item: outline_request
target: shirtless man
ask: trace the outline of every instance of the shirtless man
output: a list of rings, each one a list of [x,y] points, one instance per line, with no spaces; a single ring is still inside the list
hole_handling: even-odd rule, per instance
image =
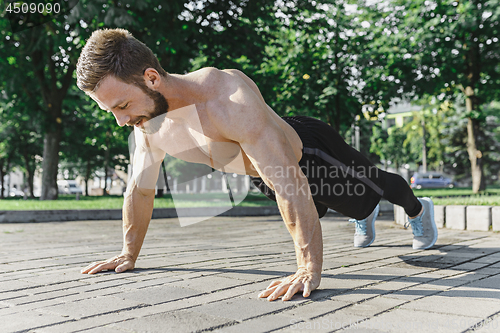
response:
[[[282,300],[289,300],[299,291],[305,298],[320,285],[323,255],[322,232],[319,220],[329,207],[353,218],[356,225],[355,246],[369,246],[375,237],[373,225],[378,211],[378,201],[383,197],[406,208],[414,234],[414,248],[427,249],[435,243],[438,234],[433,221],[433,206],[430,200],[417,199],[401,177],[379,170],[358,152],[348,146],[330,126],[312,118],[304,117],[281,118],[267,105],[254,82],[238,70],[221,70],[206,68],[184,75],[166,73],[150,49],[122,29],[95,31],[82,51],[77,66],[77,83],[102,109],[113,113],[118,125],[136,126],[136,138],[143,138],[134,158],[134,178],[129,185],[124,199],[123,216],[124,245],[121,254],[108,260],[90,264],[81,272],[90,274],[113,269],[118,273],[133,269],[145,237],[153,210],[154,188],[159,167],[165,153],[192,162],[202,163],[221,170],[238,155],[231,149],[217,149],[222,145],[237,147],[241,156],[241,163],[231,166],[231,171],[252,176],[254,184],[270,198],[276,200],[286,226],[294,241],[298,269],[294,275],[273,282],[258,295],[272,301],[282,296]],[[192,134],[200,130],[192,128],[194,123],[181,117],[168,116],[180,111],[196,115],[202,128],[202,144]],[[163,116],[161,127],[148,131],[148,124]],[[361,167],[372,168],[369,176]],[[287,176],[277,172],[286,169]],[[198,149],[185,149],[194,146]]]

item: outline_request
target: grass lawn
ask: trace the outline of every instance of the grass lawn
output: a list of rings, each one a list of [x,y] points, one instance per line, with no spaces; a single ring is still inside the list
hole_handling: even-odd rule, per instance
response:
[[[434,204],[439,205],[483,205],[500,206],[500,186],[491,186],[479,194],[473,194],[472,188],[435,189],[427,189],[413,190],[416,196],[421,197],[429,197],[433,199]]]
[[[121,209],[123,205],[123,196],[109,196],[105,197],[97,196],[80,196],[80,200],[76,200],[75,195],[60,195],[58,200],[53,200],[41,201],[38,199],[32,199],[24,200],[21,198],[9,198],[0,200],[0,210],[61,210],[84,209]],[[175,197],[175,207],[201,207],[218,206],[230,204],[227,194],[221,193],[208,193],[206,194],[177,194]],[[277,204],[270,200],[260,193],[251,193],[237,206],[272,206]],[[174,208],[174,201],[171,195],[166,195],[161,198],[155,198],[154,208]]]
[[[41,201],[37,199],[7,198],[0,201],[0,210],[61,210],[84,209],[121,209],[123,204],[123,196],[108,196],[106,197],[94,196],[87,197],[83,196],[77,201],[74,195],[60,195],[58,200],[45,201]],[[491,186],[483,193],[474,195],[471,188],[437,189],[427,189],[413,190],[418,197],[431,197],[436,205],[483,205],[500,206],[500,186],[495,187]],[[223,193],[207,193],[205,194],[177,194],[175,198],[175,207],[199,207],[220,206],[229,203],[228,195]],[[238,206],[273,206],[277,203],[266,198],[263,194],[250,192]],[[174,208],[174,201],[171,195],[166,195],[161,198],[155,198],[154,208]]]

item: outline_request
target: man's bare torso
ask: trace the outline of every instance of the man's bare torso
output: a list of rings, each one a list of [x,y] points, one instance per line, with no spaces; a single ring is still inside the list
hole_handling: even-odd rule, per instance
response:
[[[169,100],[170,110],[166,115],[160,130],[156,136],[151,138],[149,144],[160,149],[171,156],[190,162],[205,164],[221,171],[259,176],[251,159],[238,142],[227,137],[223,131],[226,126],[242,126],[242,131],[255,116],[266,118],[266,122],[275,122],[279,127],[274,126],[270,127],[283,132],[292,148],[297,160],[301,158],[302,143],[295,130],[282,119],[269,107],[265,103],[255,84],[242,73],[236,70],[219,70],[212,68],[206,68],[186,75],[175,75],[174,81],[182,80],[184,94]],[[244,105],[246,110],[252,110],[255,114],[250,117],[232,110]],[[266,138],[253,138],[260,141]],[[231,128],[237,132],[239,128]]]

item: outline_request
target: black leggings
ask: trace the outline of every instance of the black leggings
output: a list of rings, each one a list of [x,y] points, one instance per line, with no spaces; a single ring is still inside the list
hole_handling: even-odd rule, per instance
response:
[[[408,216],[413,217],[419,214],[423,205],[420,202],[416,197],[411,189],[403,178],[397,174],[387,172],[379,169],[379,171],[385,178],[385,182],[384,193],[382,197],[392,203],[403,207],[405,211]]]
[[[348,145],[338,133],[327,124],[313,118],[301,116],[283,118],[297,133],[303,142],[302,157],[299,166],[307,178],[313,199],[319,216],[323,217],[329,208],[349,217],[360,220],[369,216],[379,202],[382,197],[394,204],[401,205],[409,216],[416,216],[420,211],[422,206],[404,179],[398,175],[384,171],[378,168],[359,152]],[[252,178],[253,184],[270,199],[276,201],[275,194],[260,178]]]

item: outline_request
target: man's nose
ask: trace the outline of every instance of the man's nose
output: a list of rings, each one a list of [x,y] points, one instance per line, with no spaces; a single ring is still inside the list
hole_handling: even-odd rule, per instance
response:
[[[118,125],[121,127],[125,126],[130,120],[130,117],[127,115],[121,115],[114,113],[113,114],[116,120]]]

